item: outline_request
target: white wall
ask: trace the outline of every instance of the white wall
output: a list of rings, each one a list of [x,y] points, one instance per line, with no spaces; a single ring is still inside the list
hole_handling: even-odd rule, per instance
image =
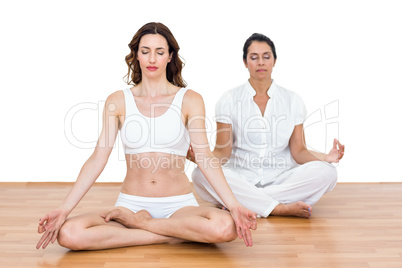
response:
[[[129,52],[127,45],[136,31],[144,24],[151,21],[163,22],[170,28],[181,46],[181,56],[187,61],[183,74],[190,87],[204,96],[208,118],[212,119],[216,102],[223,92],[246,81],[249,75],[242,62],[242,47],[245,39],[255,32],[260,32],[270,37],[276,43],[278,59],[273,75],[278,84],[297,92],[304,99],[310,116],[306,124],[307,143],[312,148],[322,151],[328,150],[327,141],[337,136],[346,146],[346,155],[338,166],[339,182],[353,182],[402,181],[402,176],[398,169],[399,154],[402,150],[398,125],[402,111],[399,92],[402,88],[401,80],[402,44],[400,30],[402,23],[398,1],[292,1],[224,1],[37,1],[3,1],[0,5],[1,40],[0,45],[0,102],[1,130],[0,181],[74,181],[82,165],[91,153],[100,129],[98,116],[103,108],[103,102],[110,93],[125,87],[122,78],[127,71],[124,58]],[[122,181],[126,170],[121,145],[117,145],[99,181]],[[188,175],[193,168],[191,164],[187,170]],[[215,126],[211,123],[211,132]]]

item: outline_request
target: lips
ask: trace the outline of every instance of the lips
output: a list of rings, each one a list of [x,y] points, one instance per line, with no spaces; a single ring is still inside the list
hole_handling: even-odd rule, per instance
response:
[[[156,71],[158,68],[155,66],[150,66],[146,67],[149,71]]]
[[[264,69],[258,69],[257,72],[266,72],[266,70]]]

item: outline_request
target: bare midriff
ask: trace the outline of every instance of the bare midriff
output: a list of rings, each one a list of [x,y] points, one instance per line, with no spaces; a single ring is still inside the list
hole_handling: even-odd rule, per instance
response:
[[[190,182],[185,173],[185,165],[186,157],[172,154],[153,152],[146,152],[148,153],[132,154],[126,154],[127,172],[125,179],[122,186],[121,192],[126,194],[147,197],[162,197],[182,195],[187,194],[192,192],[192,187]]]

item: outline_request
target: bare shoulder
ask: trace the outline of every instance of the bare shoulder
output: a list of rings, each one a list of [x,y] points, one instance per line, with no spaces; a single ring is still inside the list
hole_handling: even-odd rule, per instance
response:
[[[123,90],[119,90],[117,91],[116,91],[112,93],[107,97],[107,101],[113,102],[118,103],[116,102],[124,101],[124,95]]]
[[[203,115],[205,112],[204,102],[202,96],[198,93],[190,89],[186,91],[186,93],[183,100],[183,104],[182,111],[187,115],[193,116],[196,115]]]
[[[105,107],[109,111],[113,113],[111,114],[119,115],[123,114],[125,110],[125,99],[124,94],[122,90],[119,90],[112,93],[108,96],[106,100]]]
[[[196,105],[199,104],[203,104],[203,99],[201,95],[195,91],[190,89],[189,88],[184,96],[184,103],[192,104]]]

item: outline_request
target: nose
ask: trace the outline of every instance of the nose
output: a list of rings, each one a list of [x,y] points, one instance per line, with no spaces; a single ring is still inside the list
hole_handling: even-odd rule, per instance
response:
[[[263,65],[264,63],[264,62],[263,58],[259,57],[261,58],[258,58],[257,64],[259,65]]]
[[[155,59],[156,59],[155,53],[150,53],[149,63],[150,62],[151,63],[155,63]]]

